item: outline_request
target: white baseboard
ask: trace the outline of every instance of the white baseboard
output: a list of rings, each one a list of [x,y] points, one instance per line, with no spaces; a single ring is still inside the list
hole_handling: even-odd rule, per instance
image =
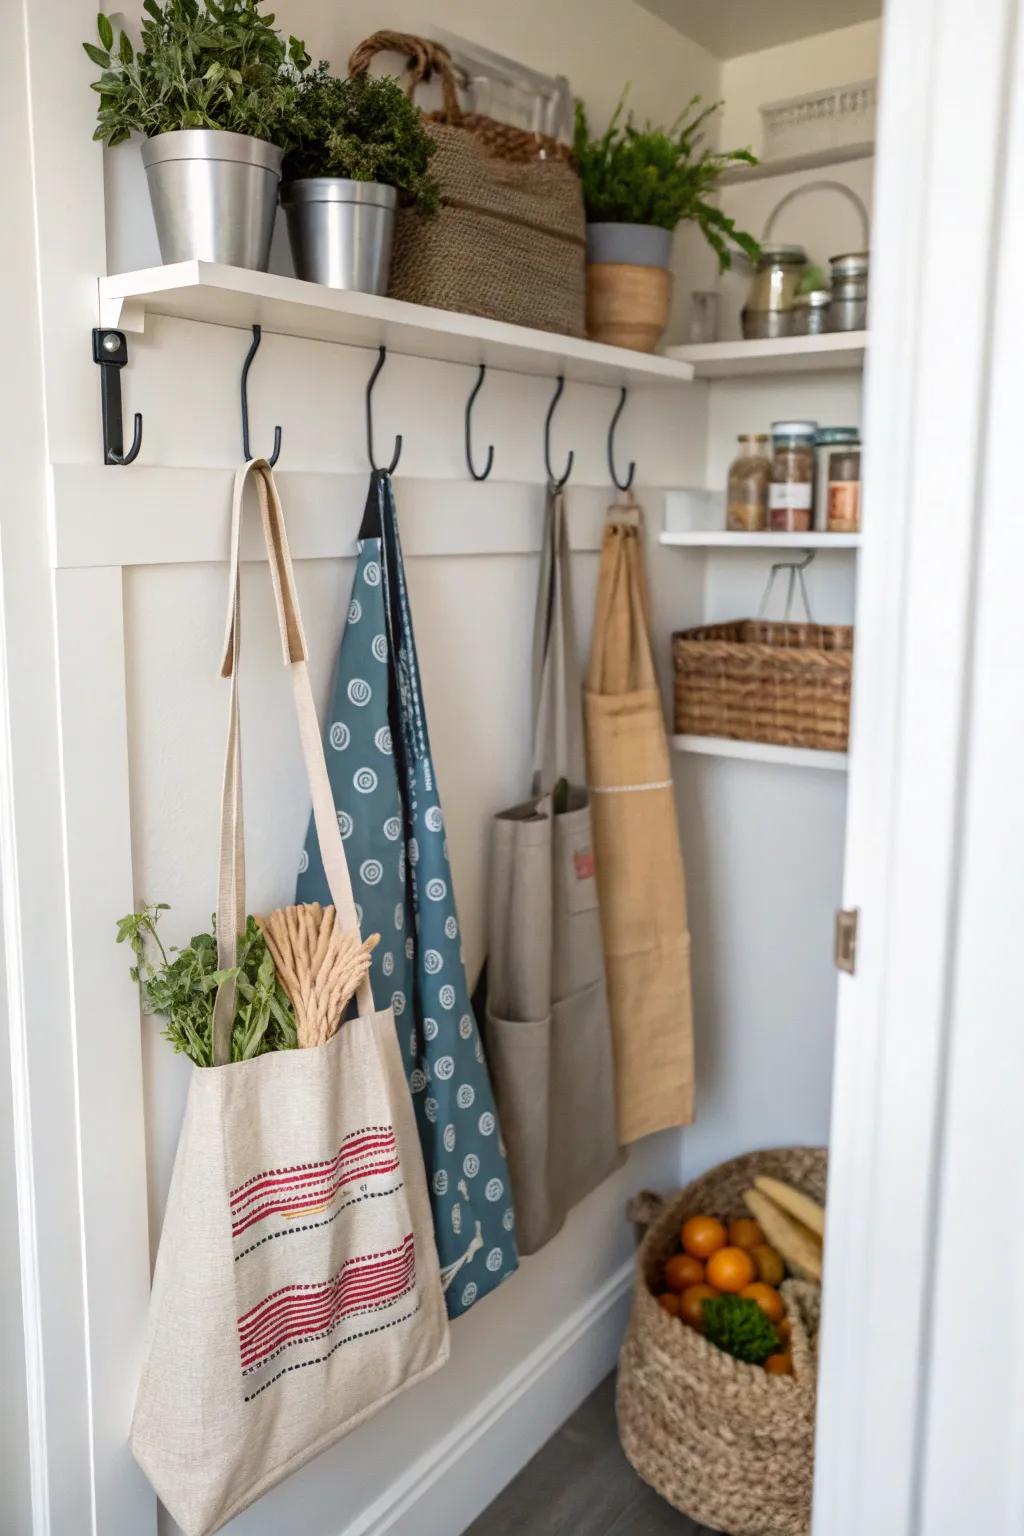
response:
[[[355,1523],[346,1527],[343,1536],[459,1536],[615,1366],[626,1323],[634,1264],[626,1263],[467,1415],[456,1424],[430,1454],[411,1465]]]

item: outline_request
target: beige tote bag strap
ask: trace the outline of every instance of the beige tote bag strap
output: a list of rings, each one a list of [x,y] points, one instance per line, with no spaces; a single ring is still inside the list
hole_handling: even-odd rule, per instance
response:
[[[240,538],[246,486],[251,475],[255,481],[276,606],[285,665],[289,668],[301,743],[325,875],[341,928],[359,933],[359,921],[333,801],[307,665],[307,653],[283,511],[269,464],[260,458],[240,467],[235,476],[232,510],[228,612],[221,675],[230,679],[229,719],[222,795],[217,923],[218,969],[233,969],[237,963],[238,939],[246,920],[244,837],[238,684],[241,618],[240,587]],[[213,1019],[213,1065],[224,1065],[230,1060],[230,1044],[236,1000],[236,984],[231,980],[218,987]],[[361,1015],[375,1011],[369,977],[360,986],[356,999]]]
[[[586,783],[583,742],[581,676],[576,644],[565,499],[562,492],[548,488],[533,644],[533,768],[535,793],[550,791],[561,777],[580,787]]]
[[[634,515],[627,519],[617,518],[618,507],[610,509],[603,537],[591,651],[586,684],[588,693],[614,695],[657,688],[657,683],[651,650],[642,538],[642,512],[633,505],[626,510]]]

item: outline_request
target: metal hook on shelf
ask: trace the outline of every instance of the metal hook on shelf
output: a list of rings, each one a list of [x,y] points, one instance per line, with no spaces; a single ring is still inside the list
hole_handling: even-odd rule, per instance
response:
[[[545,464],[549,482],[556,491],[564,487],[570,477],[574,460],[574,452],[570,449],[564,474],[560,477],[555,474],[551,466],[550,449],[550,431],[554,411],[565,387],[565,377],[560,374],[557,379],[557,386],[549,405],[545,420],[544,437],[544,452]]]
[[[261,343],[261,326],[253,323],[252,328],[253,338],[242,368],[240,388],[243,448],[244,458],[247,463],[254,457],[250,445],[247,382],[248,373],[254,357]],[[273,450],[267,461],[272,468],[277,463],[281,448],[281,428],[278,424],[274,430],[274,443]]]
[[[376,472],[381,472],[375,460],[373,441],[372,392],[377,378],[386,360],[386,346],[380,345],[378,351],[378,359],[366,386],[366,414],[367,450],[372,469]],[[393,474],[401,456],[403,438],[401,434],[397,434],[392,459],[386,470],[387,475]]]
[[[124,334],[118,330],[94,328],[92,332],[93,360],[101,367],[101,409],[104,464],[112,466],[125,466],[132,463],[140,452],[142,437],[142,416],[137,411],[134,415],[133,436],[128,452],[124,450],[120,372],[127,362],[127,343]]]
[[[481,473],[474,467],[471,442],[471,413],[474,402],[483,384],[486,372],[486,364],[480,363],[477,381],[468,398],[465,411],[465,450],[467,466],[473,479],[479,482],[487,479],[493,467],[494,453],[494,445],[489,445],[484,469]]]
[[[798,582],[808,624],[813,623],[813,619],[804,574],[815,558],[816,552],[813,548],[805,551],[801,559],[794,561],[780,561],[772,564],[757,617],[763,619],[769,603],[776,578],[783,571],[788,573],[787,593],[784,614],[784,621],[789,621]]]
[[[630,461],[625,481],[620,480],[616,471],[614,453],[614,434],[620,417],[624,409],[628,391],[624,385],[620,391],[620,400],[609,425],[607,441],[607,458],[610,477],[615,487],[620,491],[624,492],[631,489],[634,479],[636,466],[634,461]]]

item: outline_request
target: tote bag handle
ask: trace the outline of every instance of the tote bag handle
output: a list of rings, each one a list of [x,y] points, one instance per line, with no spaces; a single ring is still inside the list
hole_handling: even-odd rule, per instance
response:
[[[560,778],[567,778],[573,786],[586,784],[582,726],[581,677],[577,652],[571,582],[570,558],[564,492],[548,487],[533,643],[533,754],[534,794],[550,792]]]
[[[271,468],[264,458],[240,466],[235,477],[232,508],[228,610],[221,676],[231,680],[228,729],[222,794],[217,922],[218,969],[233,969],[237,963],[238,938],[246,923],[245,873],[238,682],[241,620],[240,575],[240,537],[246,486],[254,478],[271,576],[284,660],[289,670],[317,836],[327,882],[341,928],[359,934],[359,921],[335,810],[308,671],[307,652],[282,507]],[[235,981],[226,981],[218,988],[213,1015],[213,1065],[228,1063],[236,997]],[[375,1012],[368,974],[356,993],[360,1015]]]

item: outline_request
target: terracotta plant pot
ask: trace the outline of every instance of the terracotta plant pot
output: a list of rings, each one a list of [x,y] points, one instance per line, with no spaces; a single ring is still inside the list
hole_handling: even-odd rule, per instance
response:
[[[587,292],[586,315],[587,334],[592,340],[645,352],[654,351],[667,325],[672,295],[672,274],[664,268],[621,263],[593,263],[587,265]]]

